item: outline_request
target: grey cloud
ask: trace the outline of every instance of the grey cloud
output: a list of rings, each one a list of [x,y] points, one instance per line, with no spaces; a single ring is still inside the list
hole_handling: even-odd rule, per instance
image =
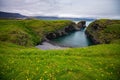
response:
[[[120,16],[119,3],[120,1],[118,0],[8,0],[10,1],[6,0],[0,0],[0,10],[2,11],[17,12],[27,15],[46,15],[61,16],[61,15],[66,16],[72,16],[70,15],[77,16],[84,16],[82,17],[91,16],[99,16],[103,17],[108,16]]]

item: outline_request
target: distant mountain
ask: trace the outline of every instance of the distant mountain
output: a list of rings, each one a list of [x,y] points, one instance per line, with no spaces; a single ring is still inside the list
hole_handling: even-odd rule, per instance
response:
[[[60,18],[53,16],[31,16],[34,18],[46,20],[58,20]]]
[[[96,20],[93,18],[76,18],[66,17],[62,17],[48,16],[25,16],[18,13],[14,13],[4,12],[0,11],[0,18],[8,18],[12,19],[10,18],[14,19],[19,18],[23,18],[32,19],[33,18],[47,20],[67,20],[78,21],[83,20],[87,21]]]
[[[78,21],[83,20],[88,21],[95,20],[95,18],[77,18],[65,17],[60,17],[48,16],[33,16],[34,18],[46,20],[69,20]]]
[[[14,13],[4,12],[0,11],[0,18],[26,18],[27,16],[22,15],[18,13]]]

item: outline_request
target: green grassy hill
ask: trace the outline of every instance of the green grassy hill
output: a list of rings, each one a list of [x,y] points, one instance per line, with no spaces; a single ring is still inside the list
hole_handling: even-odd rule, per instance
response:
[[[12,42],[13,43],[20,45],[28,46],[32,46],[37,44],[41,42],[45,34],[46,35],[48,33],[56,31],[61,29],[71,24],[72,23],[71,21],[63,20],[50,21],[48,20],[49,21],[45,20],[0,20],[0,41]]]
[[[100,45],[82,48],[69,49],[59,50],[46,50],[46,51],[33,48],[23,47],[9,43],[5,43],[1,42],[0,49],[0,79],[3,80],[119,80],[120,70],[120,45],[114,44],[104,45]]]
[[[19,21],[14,20],[10,20],[6,21],[7,20],[1,20],[0,23],[0,80],[118,80],[120,79],[119,74],[120,76],[120,45],[116,43],[98,45],[90,46],[91,47],[77,48],[69,48],[61,50],[42,50],[38,49],[31,45],[35,45],[41,39],[44,33],[58,29],[60,29],[70,22],[68,21],[51,21],[31,20],[17,20]],[[25,42],[26,40],[26,42],[25,46],[19,46]],[[52,26],[54,25],[59,25],[57,26]],[[42,26],[40,25],[44,25],[44,27]],[[51,25],[51,27],[47,26]],[[49,23],[50,23],[52,24],[48,24]]]

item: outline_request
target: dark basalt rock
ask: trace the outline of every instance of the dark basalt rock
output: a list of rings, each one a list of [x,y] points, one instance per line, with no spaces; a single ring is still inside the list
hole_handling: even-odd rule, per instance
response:
[[[56,34],[54,33],[50,33],[46,35],[46,38],[51,39],[52,39],[56,38]]]
[[[67,32],[68,33],[76,30],[74,26],[71,25],[65,28],[65,32]]]
[[[97,30],[99,26],[99,24],[94,24],[93,27],[96,31]]]
[[[95,44],[100,44],[99,40],[95,39],[96,38],[87,31],[85,33],[90,40]]]
[[[79,28],[79,30],[84,29],[86,26],[86,21],[80,21],[79,23],[78,21],[77,28]]]

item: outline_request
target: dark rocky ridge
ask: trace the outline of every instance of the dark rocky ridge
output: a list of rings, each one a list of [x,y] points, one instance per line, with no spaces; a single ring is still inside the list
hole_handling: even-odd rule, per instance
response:
[[[87,31],[85,32],[87,36],[93,43],[94,44],[100,44],[100,42],[92,35]]]

